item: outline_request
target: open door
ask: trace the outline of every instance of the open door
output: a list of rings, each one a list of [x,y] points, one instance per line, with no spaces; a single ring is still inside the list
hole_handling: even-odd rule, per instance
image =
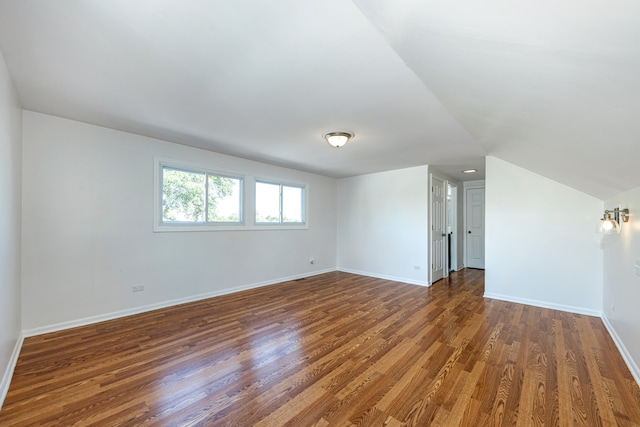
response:
[[[445,184],[444,180],[431,174],[431,269],[431,284],[445,277],[446,240],[447,236],[445,226]]]

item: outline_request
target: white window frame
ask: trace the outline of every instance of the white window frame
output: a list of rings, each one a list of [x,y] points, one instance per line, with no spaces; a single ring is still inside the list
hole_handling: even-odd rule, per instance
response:
[[[254,194],[254,200],[252,216],[256,229],[308,229],[308,190],[308,184],[297,182],[287,181],[273,178],[255,177],[253,190]],[[283,186],[288,187],[299,188],[302,190],[301,211],[303,222],[256,222],[256,208],[257,202],[256,185],[260,183],[275,185],[280,186],[279,196],[280,214],[280,218],[282,218],[283,205],[283,193],[282,188]]]
[[[246,191],[247,180],[245,176],[234,171],[229,171],[211,168],[203,165],[155,157],[154,162],[154,232],[161,232],[184,231],[203,231],[242,230],[246,229],[245,221],[246,215]],[[163,221],[163,171],[165,167],[187,172],[200,173],[231,178],[240,180],[240,222],[207,222],[205,213],[205,221],[201,222],[167,222]]]
[[[231,231],[285,230],[303,230],[309,228],[309,184],[285,180],[275,177],[258,177],[232,170],[156,156],[154,160],[154,183],[153,232]],[[241,199],[242,205],[240,214],[242,219],[242,223],[166,223],[162,221],[163,209],[163,177],[162,171],[165,166],[171,168],[234,178],[242,180],[241,190]],[[255,182],[262,182],[299,188],[303,189],[302,212],[304,223],[255,223],[256,212],[255,199]]]

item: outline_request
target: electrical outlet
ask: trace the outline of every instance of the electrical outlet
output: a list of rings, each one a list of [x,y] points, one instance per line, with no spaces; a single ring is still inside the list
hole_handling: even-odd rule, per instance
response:
[[[144,291],[144,285],[136,285],[132,286],[132,292],[140,292]]]

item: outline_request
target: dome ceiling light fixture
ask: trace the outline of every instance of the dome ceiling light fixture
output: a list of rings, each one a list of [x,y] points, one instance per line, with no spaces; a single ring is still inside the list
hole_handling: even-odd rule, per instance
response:
[[[327,141],[330,145],[336,148],[339,148],[343,146],[351,139],[355,136],[354,133],[343,131],[336,131],[334,132],[330,132],[323,135],[323,136]]]

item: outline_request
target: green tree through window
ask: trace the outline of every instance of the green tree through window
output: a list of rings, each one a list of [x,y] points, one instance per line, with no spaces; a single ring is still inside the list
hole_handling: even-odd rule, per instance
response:
[[[163,183],[162,218],[163,222],[185,222],[189,223],[200,222],[212,222],[237,223],[241,222],[241,179],[211,174],[204,172],[179,169],[163,166]]]

